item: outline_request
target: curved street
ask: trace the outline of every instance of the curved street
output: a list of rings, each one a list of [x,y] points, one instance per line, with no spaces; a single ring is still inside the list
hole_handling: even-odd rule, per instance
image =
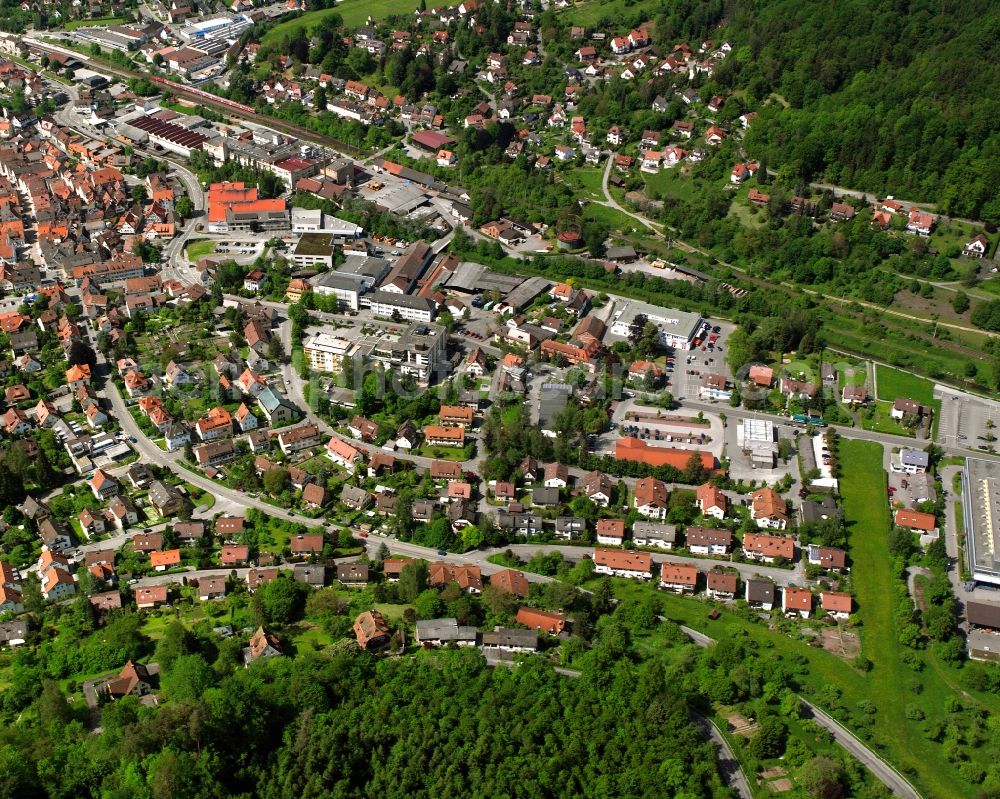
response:
[[[922,799],[921,795],[906,778],[835,719],[799,695],[806,715],[831,733],[838,744],[869,769],[876,778],[881,782],[896,796],[905,799]],[[700,647],[706,647],[715,644],[716,640],[683,626],[681,629]]]

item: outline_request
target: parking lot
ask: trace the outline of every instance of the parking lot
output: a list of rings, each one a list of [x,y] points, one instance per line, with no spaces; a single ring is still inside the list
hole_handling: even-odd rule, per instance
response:
[[[732,325],[720,323],[711,325],[711,332],[702,344],[689,351],[677,351],[676,361],[671,383],[671,389],[677,399],[697,399],[702,376],[707,373],[721,373],[731,380],[732,376],[725,360],[725,345],[728,335],[733,329]]]
[[[1000,403],[958,392],[944,386],[937,385],[935,389],[935,397],[941,399],[942,404],[937,437],[939,442],[947,445],[972,448],[986,448],[996,441],[990,441],[991,437],[1000,436]]]

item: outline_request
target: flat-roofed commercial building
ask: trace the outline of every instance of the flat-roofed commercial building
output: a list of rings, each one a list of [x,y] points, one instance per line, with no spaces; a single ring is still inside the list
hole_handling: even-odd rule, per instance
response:
[[[314,370],[328,372],[336,372],[340,370],[345,358],[353,357],[358,351],[358,346],[354,343],[324,332],[320,332],[308,337],[303,343],[303,352],[310,366]]]
[[[382,363],[388,368],[396,369],[402,374],[411,376],[420,384],[429,385],[438,368],[446,360],[447,335],[444,327],[434,324],[413,324],[400,335],[386,334],[376,343],[371,352],[371,358]]]
[[[969,571],[975,581],[1000,586],[1000,463],[976,458],[967,458],[963,472],[963,489],[962,494],[966,532],[966,550]]]
[[[398,317],[405,320],[417,322],[431,322],[435,316],[436,304],[431,300],[426,298],[386,291],[378,290],[365,296],[365,304],[369,305],[373,314],[380,317],[393,318]]]
[[[737,429],[737,446],[750,460],[752,468],[774,469],[778,451],[774,425],[773,421],[757,418],[745,418]]]
[[[351,276],[342,274],[338,272],[325,272],[309,280],[315,294],[336,297],[341,308],[353,310],[358,310],[361,303],[361,296],[365,289],[364,284]]]
[[[334,238],[330,233],[314,232],[308,232],[302,234],[292,254],[293,263],[301,267],[333,267],[335,249]]]
[[[637,317],[643,317],[646,321],[654,324],[660,331],[660,344],[665,347],[684,350],[691,349],[695,340],[704,326],[704,319],[700,314],[664,308],[641,302],[628,301],[620,312],[616,314],[610,327],[610,332],[615,335],[628,338]]]

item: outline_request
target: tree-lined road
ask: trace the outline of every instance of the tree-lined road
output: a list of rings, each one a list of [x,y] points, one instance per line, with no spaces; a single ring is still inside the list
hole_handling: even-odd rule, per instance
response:
[[[907,779],[836,720],[819,708],[800,696],[806,715],[830,732],[839,745],[851,754],[864,765],[896,796],[906,799],[922,799],[922,797]],[[694,643],[703,648],[716,644],[715,640],[706,635],[682,626],[682,631],[689,636]]]
[[[226,499],[239,507],[253,507],[268,515],[277,517],[311,527],[322,527],[325,523],[325,519],[313,519],[295,514],[267,503],[241,492],[236,491],[186,468],[180,463],[181,455],[180,451],[168,452],[161,449],[145,435],[132,416],[116,386],[109,376],[102,391],[110,402],[114,413],[125,433],[135,438],[134,448],[139,452],[144,462],[154,463],[169,469],[179,476],[185,481],[207,492]]]

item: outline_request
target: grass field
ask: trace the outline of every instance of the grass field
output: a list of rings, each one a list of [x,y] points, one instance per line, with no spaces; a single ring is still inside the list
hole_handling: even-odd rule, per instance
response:
[[[627,232],[634,230],[647,230],[642,224],[616,209],[595,203],[588,203],[583,210],[583,220],[595,221],[605,225],[610,229]]]
[[[697,189],[693,180],[684,176],[683,171],[679,168],[663,169],[656,173],[640,173],[647,188],[647,194],[653,198],[661,198],[670,197],[682,200],[693,200],[697,194]]]
[[[912,399],[926,405],[932,405],[935,401],[933,395],[933,382],[925,378],[907,372],[876,364],[876,371],[878,398],[891,401],[899,397]]]
[[[71,31],[85,27],[106,26],[124,23],[125,19],[121,17],[111,16],[101,18],[70,20],[63,25],[65,30]]]
[[[654,5],[651,3],[633,0],[583,0],[560,13],[572,24],[587,26],[592,26],[605,19],[618,21],[638,14],[644,5]]]
[[[592,199],[604,199],[602,188],[603,168],[580,168],[561,174],[561,178],[575,188],[586,194]]]
[[[882,447],[872,442],[842,440],[840,451],[844,477],[840,481],[845,518],[849,527],[851,558],[853,563],[852,582],[858,602],[863,654],[874,664],[869,676],[868,698],[878,707],[875,722],[876,739],[886,744],[893,762],[905,772],[917,772],[926,788],[925,795],[938,797],[964,795],[963,787],[954,778],[954,767],[948,764],[940,745],[927,739],[919,723],[906,719],[905,709],[908,704],[918,704],[929,719],[945,717],[942,705],[954,691],[938,669],[923,669],[918,672],[903,662],[894,619],[894,577],[888,543],[889,515]],[[919,695],[910,691],[909,686],[917,680],[923,688]]]
[[[301,29],[310,30],[325,18],[336,14],[342,17],[345,27],[352,28],[363,25],[369,16],[376,20],[398,14],[409,14],[420,6],[420,0],[344,0],[335,7],[308,12],[297,18],[277,25],[264,36],[262,44],[266,46],[296,32]],[[448,5],[447,0],[428,0],[427,7],[431,8]]]
[[[185,250],[185,254],[189,261],[196,264],[199,259],[212,253],[215,252],[216,242],[208,239],[197,239],[189,243]]]
[[[884,433],[903,436],[914,436],[913,432],[891,417],[891,411],[892,403],[885,401],[878,401],[871,403],[875,415],[869,419],[866,410],[861,412],[862,429]]]

